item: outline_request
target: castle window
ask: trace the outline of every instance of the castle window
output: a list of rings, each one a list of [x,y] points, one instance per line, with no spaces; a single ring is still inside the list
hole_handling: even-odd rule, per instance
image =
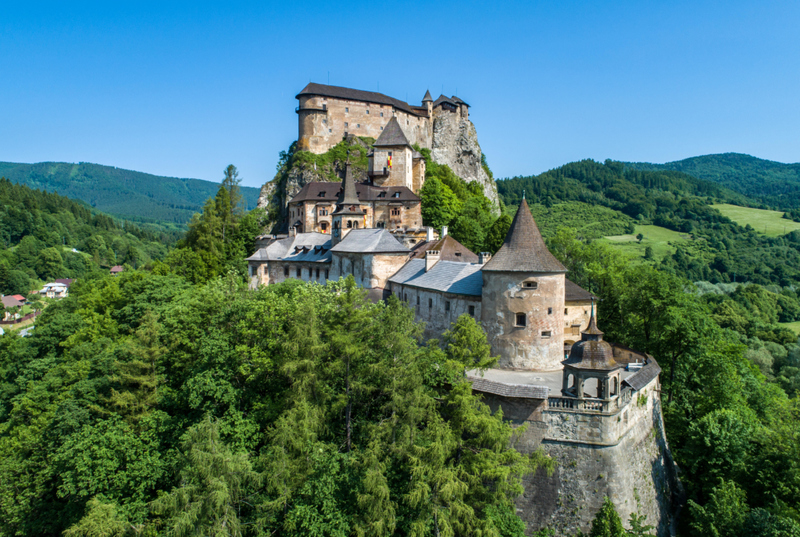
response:
[[[450,303],[451,302],[447,301],[445,303],[445,311],[448,312],[450,311]]]
[[[319,211],[319,215],[322,216],[326,216],[328,215],[328,211],[327,208],[321,208]]]
[[[527,289],[537,289],[538,287],[538,282],[532,281],[527,281],[529,282],[524,282],[523,287]]]
[[[568,313],[568,308],[565,308],[564,313],[566,316]]]
[[[289,267],[287,266],[285,267],[284,268],[284,277],[289,277]]]
[[[327,222],[322,222],[320,225],[321,229],[323,233],[326,232],[328,227]]]
[[[429,298],[429,309],[432,308],[432,298]]]
[[[553,313],[553,308],[551,307],[548,308],[548,313],[549,315]]]
[[[550,338],[551,336],[551,331],[542,331],[541,333],[541,337],[544,338]]]
[[[327,111],[327,104],[323,103],[322,106],[323,111]]]
[[[401,197],[400,196],[400,192],[395,192],[392,197],[397,198]]]
[[[360,124],[357,124],[357,128],[360,128]]]
[[[308,269],[308,273],[309,281],[312,277],[312,268],[309,267]]]
[[[382,127],[381,125],[380,130],[383,131],[383,126]]]
[[[352,221],[347,220],[349,221],[347,221],[347,226],[346,226],[348,229],[352,227]]]
[[[370,112],[368,108],[366,111],[366,114],[369,114]]]
[[[525,327],[527,319],[526,314],[522,313],[517,313],[516,315],[516,319],[515,326],[521,327]]]
[[[332,133],[332,129],[329,128],[329,133]]]
[[[420,303],[420,299],[419,294],[416,298],[416,302],[418,306]]]
[[[346,113],[349,113],[349,107],[346,107],[345,110]],[[347,125],[346,123],[345,125]]]
[[[475,315],[475,307],[474,305],[470,305],[469,307],[468,305],[468,311],[469,315],[474,317]]]
[[[323,124],[326,125],[327,125],[327,119],[323,119]]]
[[[325,271],[325,279],[328,279],[329,275],[329,271],[327,268]]]
[[[394,216],[400,216],[400,209],[398,208],[392,208],[391,211],[391,215]]]
[[[299,266],[296,270],[296,276],[299,278],[301,278],[301,269]]]
[[[318,268],[316,268],[315,275],[316,278],[318,279],[320,276],[320,269]]]
[[[348,122],[345,122],[344,125],[345,128],[348,128]]]
[[[405,292],[404,295],[404,301],[406,301],[407,303],[408,299],[407,295]]]
[[[380,112],[380,117],[383,117],[383,112]]]

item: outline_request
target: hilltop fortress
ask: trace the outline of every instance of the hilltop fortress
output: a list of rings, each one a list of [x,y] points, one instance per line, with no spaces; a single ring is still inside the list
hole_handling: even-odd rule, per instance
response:
[[[605,496],[613,500],[624,521],[634,512],[645,515],[661,536],[671,534],[673,496],[680,488],[664,434],[660,402],[659,366],[651,356],[605,341],[594,306],[595,296],[566,279],[567,269],[549,252],[524,198],[499,251],[494,255],[471,252],[442,229],[439,233],[422,225],[418,192],[424,182],[424,164],[411,145],[431,139],[428,128],[433,117],[434,147],[437,114],[456,114],[468,122],[468,105],[462,101],[434,102],[427,93],[420,108],[396,101],[381,102],[370,93],[310,84],[299,95],[300,139],[308,150],[323,151],[351,132],[354,117],[356,129],[380,129],[370,157],[368,178],[357,183],[348,165],[340,183],[309,182],[288,202],[287,235],[261,236],[256,253],[248,259],[251,286],[270,285],[292,278],[321,284],[350,275],[376,301],[393,295],[413,309],[416,319],[426,323],[425,338],[437,338],[462,314],[479,320],[499,364],[492,371],[467,373],[473,388],[493,410],[502,409],[504,418],[516,425],[527,425],[514,447],[525,453],[542,448],[559,463],[552,476],[541,471],[525,480],[526,493],[516,501],[519,514],[530,532],[549,526],[562,536],[588,529]]]

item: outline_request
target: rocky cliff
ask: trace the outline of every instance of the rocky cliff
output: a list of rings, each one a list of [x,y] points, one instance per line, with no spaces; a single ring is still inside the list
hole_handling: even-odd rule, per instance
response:
[[[437,110],[434,115],[431,155],[435,162],[448,165],[456,175],[468,182],[478,182],[483,186],[484,194],[493,204],[497,209],[499,215],[499,200],[496,184],[484,168],[482,154],[474,124],[456,114],[441,110]]]
[[[348,155],[357,181],[367,180],[367,153],[374,140],[351,135],[326,153],[319,155],[306,151],[295,152],[293,148],[282,154],[278,172],[275,177],[261,188],[258,207],[267,209],[270,219],[275,225],[273,232],[285,231],[279,228],[285,220],[287,204],[307,183],[317,181],[340,181]],[[485,195],[492,203],[495,216],[500,214],[500,205],[496,184],[485,168],[476,130],[472,122],[456,114],[440,110],[434,113],[431,158],[437,163],[447,165],[460,177],[468,182],[480,182]]]

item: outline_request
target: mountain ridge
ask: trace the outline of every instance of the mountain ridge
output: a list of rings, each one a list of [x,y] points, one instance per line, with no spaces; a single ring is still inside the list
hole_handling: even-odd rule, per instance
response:
[[[110,166],[84,162],[75,163],[57,162],[24,163],[0,162],[0,175],[15,183],[41,190],[58,193],[64,196],[83,201],[90,206],[113,216],[137,222],[154,222],[184,225],[191,219],[193,214],[200,212],[205,201],[216,194],[220,183],[198,179],[167,177]],[[254,208],[257,204],[259,189],[241,186],[247,210]]]

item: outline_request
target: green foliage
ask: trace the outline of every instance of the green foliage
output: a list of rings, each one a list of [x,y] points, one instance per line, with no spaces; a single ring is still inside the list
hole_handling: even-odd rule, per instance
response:
[[[596,515],[592,522],[592,526],[589,535],[591,537],[626,537],[627,534],[624,529],[620,518],[612,502],[606,497],[601,508]]]
[[[0,241],[4,247],[0,252],[0,293],[26,295],[38,284],[38,280],[49,281],[60,278],[92,277],[106,271],[101,269],[117,264],[127,263],[133,266],[139,266],[165,256],[172,237],[145,231],[127,222],[118,222],[106,215],[89,209],[83,204],[58,195],[34,190],[0,178]]]
[[[43,191],[56,192],[63,196],[81,201],[99,211],[140,224],[145,228],[157,232],[163,231],[168,233],[182,231],[194,213],[201,209],[205,200],[214,195],[218,185],[205,180],[164,177],[114,167],[88,163],[77,164],[49,162],[34,164],[0,163],[0,174],[15,183]],[[247,201],[247,210],[255,208],[259,194],[259,189],[245,186],[242,191]]]
[[[665,164],[635,163],[624,163],[627,168],[639,170],[674,170],[704,180],[714,182],[740,193],[766,206],[784,209],[795,209],[800,207],[800,164],[786,164],[760,159],[749,155],[732,153],[695,157]]]

